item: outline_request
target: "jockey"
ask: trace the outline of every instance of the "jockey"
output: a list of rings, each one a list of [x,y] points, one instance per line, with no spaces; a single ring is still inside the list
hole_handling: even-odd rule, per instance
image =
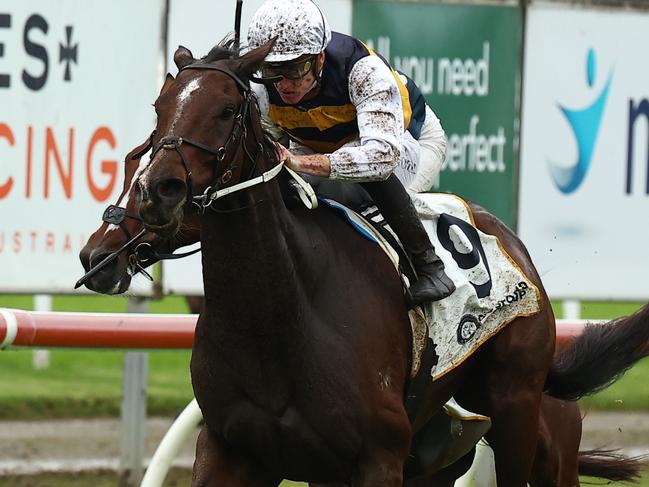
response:
[[[328,22],[316,4],[309,0],[267,0],[255,13],[248,31],[249,48],[257,48],[275,37],[275,42],[261,70],[262,85],[253,85],[262,112],[287,133],[291,141],[289,150],[278,144],[280,155],[287,165],[298,172],[334,179],[359,182],[370,195],[410,256],[418,278],[409,288],[411,305],[442,299],[450,295],[456,288],[444,271],[444,264],[436,254],[407,191],[397,175],[415,192],[427,190],[438,174],[445,152],[445,135],[438,120],[413,82],[394,71],[385,60],[357,39],[330,30]]]

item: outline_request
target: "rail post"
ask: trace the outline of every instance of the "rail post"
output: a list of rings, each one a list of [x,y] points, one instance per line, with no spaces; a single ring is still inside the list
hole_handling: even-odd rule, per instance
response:
[[[137,352],[129,351],[124,353],[123,396],[121,407],[120,457],[119,470],[119,487],[134,487],[138,485],[143,477],[144,469],[143,464],[145,444],[147,380],[148,368],[148,354],[144,352]],[[146,313],[148,309],[148,301],[144,298],[130,297],[128,303],[128,313]]]

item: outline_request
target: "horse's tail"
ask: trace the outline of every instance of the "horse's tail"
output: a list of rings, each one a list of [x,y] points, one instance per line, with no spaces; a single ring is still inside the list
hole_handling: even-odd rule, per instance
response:
[[[615,449],[611,450],[605,449],[592,449],[594,450],[579,451],[578,456],[578,472],[580,476],[588,476],[608,479],[612,481],[622,481],[637,482],[640,478],[643,470],[647,465],[647,461],[648,457],[646,455],[630,457],[625,456]]]
[[[546,379],[545,392],[554,397],[565,400],[576,400],[585,395],[594,393],[605,388],[616,380],[638,361],[649,354],[649,303],[630,316],[619,318],[608,323],[588,324],[582,333],[577,337],[564,349],[556,353]]]

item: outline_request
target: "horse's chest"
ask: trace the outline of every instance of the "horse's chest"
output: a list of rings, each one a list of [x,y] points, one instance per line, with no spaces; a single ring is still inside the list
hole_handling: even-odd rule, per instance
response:
[[[195,394],[209,428],[218,436],[228,443],[254,453],[256,458],[263,458],[269,469],[277,469],[286,478],[324,478],[334,472],[344,478],[350,470],[362,444],[357,400],[348,394],[343,396],[351,400],[332,400],[351,388],[340,385],[340,381],[324,380],[332,375],[322,367],[318,368],[317,383],[306,369],[315,371],[315,367],[286,365],[285,357],[262,357],[263,353],[242,352],[242,347],[223,346],[216,350],[210,348],[208,340],[196,341],[192,358],[192,378]],[[223,337],[216,343],[225,343]]]
[[[314,424],[309,418],[318,413],[314,411],[305,412],[293,406],[286,407],[281,413],[272,413],[269,408],[242,397],[227,404],[215,404],[205,409],[204,414],[207,425],[228,443],[239,446],[254,452],[258,458],[263,458],[268,468],[280,470],[285,477],[297,479],[330,474],[335,471],[340,475],[346,475],[351,467],[352,460],[356,455],[356,445],[352,446],[346,438],[338,438],[334,421],[320,416],[320,424]],[[337,445],[335,449],[330,448],[332,444]]]

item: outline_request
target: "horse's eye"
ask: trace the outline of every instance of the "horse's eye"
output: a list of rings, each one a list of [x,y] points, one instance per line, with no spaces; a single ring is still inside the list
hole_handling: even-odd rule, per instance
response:
[[[219,116],[220,119],[225,120],[229,119],[233,116],[235,111],[234,107],[226,107],[221,113]]]

